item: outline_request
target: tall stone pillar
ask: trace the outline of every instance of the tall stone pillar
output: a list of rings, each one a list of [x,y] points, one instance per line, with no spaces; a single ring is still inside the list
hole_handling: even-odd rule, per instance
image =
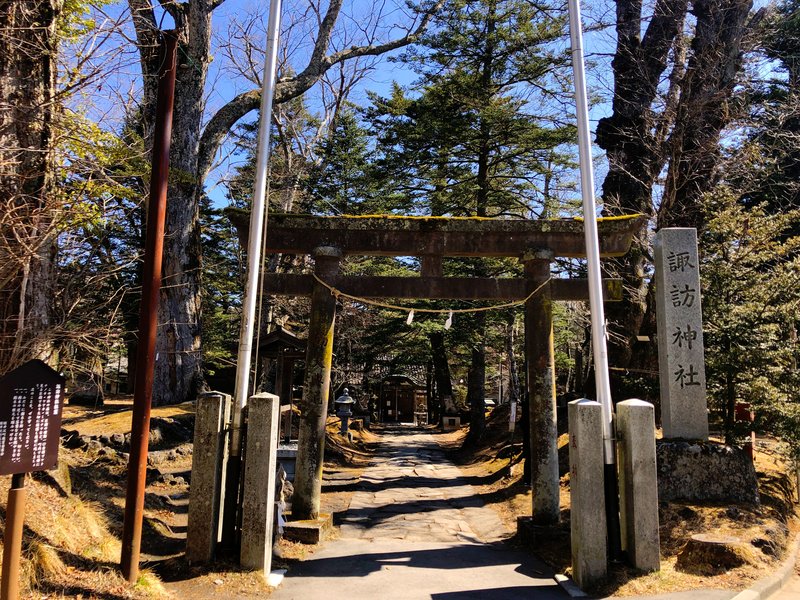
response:
[[[654,406],[637,398],[617,403],[617,427],[620,499],[621,533],[622,541],[632,566],[642,571],[656,571],[660,569],[660,559],[657,470],[655,436]]]
[[[311,298],[311,313],[306,352],[306,365],[298,439],[298,448],[292,506],[292,519],[316,519],[319,514],[326,423],[328,408],[336,307],[336,299],[327,287],[315,280]],[[324,281],[337,273],[342,251],[331,247],[315,248],[315,274]]]
[[[187,541],[186,558],[191,563],[206,563],[212,561],[221,536],[222,522],[221,508],[224,503],[225,482],[228,445],[227,427],[230,417],[232,403],[229,395],[216,392],[210,392],[197,396],[192,463],[192,473],[188,514]]]
[[[556,402],[551,289],[549,283],[545,283],[550,276],[550,264],[554,255],[548,248],[527,251],[523,257],[526,277],[531,291],[544,285],[525,305],[525,346],[528,374],[531,473],[533,496],[533,522],[540,524],[556,523],[559,519],[559,483],[557,441]]]
[[[707,441],[709,433],[706,392],[698,252],[696,230],[692,228],[664,228],[656,234],[654,243],[657,317],[661,410],[664,437]]]

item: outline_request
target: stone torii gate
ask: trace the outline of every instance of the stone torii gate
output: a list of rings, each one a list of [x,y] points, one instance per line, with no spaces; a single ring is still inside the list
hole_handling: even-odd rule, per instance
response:
[[[273,214],[268,221],[267,253],[310,254],[315,260],[314,274],[265,274],[263,291],[270,295],[310,296],[312,300],[292,511],[293,519],[316,519],[319,515],[323,459],[337,299],[327,286],[359,298],[442,299],[509,301],[528,299],[525,304],[525,348],[530,409],[530,432],[534,522],[551,523],[559,520],[559,476],[558,471],[552,301],[588,300],[588,282],[582,279],[550,279],[551,262],[557,257],[585,257],[583,222],[576,219],[542,220],[508,220],[472,218],[371,216],[361,217],[323,217],[294,214]],[[516,257],[523,263],[525,278],[464,278],[442,277],[442,257]],[[420,277],[345,276],[338,273],[341,259],[349,255],[419,256],[421,269]],[[639,229],[642,216],[598,219],[601,257],[620,256],[628,252],[633,232]],[[249,214],[231,211],[229,215],[241,238],[247,237]],[[605,300],[621,299],[621,282],[607,279],[604,283]]]

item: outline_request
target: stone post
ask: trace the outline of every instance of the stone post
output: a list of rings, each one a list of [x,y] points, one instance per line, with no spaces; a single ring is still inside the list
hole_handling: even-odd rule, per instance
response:
[[[294,520],[316,519],[319,514],[326,423],[327,419],[336,307],[336,299],[327,287],[315,280],[311,298],[311,313],[306,354],[306,365],[298,439],[298,449],[292,506],[292,516]],[[321,247],[315,250],[315,274],[324,281],[337,273],[341,253],[337,248]]]
[[[528,374],[531,475],[533,494],[533,522],[540,524],[558,523],[560,511],[557,441],[556,404],[551,288],[548,282],[525,304],[525,346]],[[550,264],[553,258],[552,251],[545,249],[527,251],[523,257],[526,278],[531,292],[550,278]]]
[[[630,399],[617,404],[617,426],[621,527],[621,539],[632,566],[643,571],[656,571],[660,569],[658,498],[654,409],[653,404],[637,399]]]
[[[276,394],[260,393],[249,397],[247,408],[247,429],[245,463],[242,498],[242,517],[240,562],[243,567],[253,570],[261,570],[265,575],[269,575],[271,567],[273,540],[273,525],[275,505],[275,495],[280,401]]]
[[[188,517],[186,558],[191,563],[205,563],[213,560],[216,547],[220,540],[224,499],[226,465],[228,452],[228,441],[227,428],[231,414],[231,396],[216,392],[199,395],[196,403],[192,467]]]
[[[708,423],[699,270],[696,230],[692,228],[664,228],[655,235],[655,263],[661,410],[664,437],[708,441]]]
[[[573,577],[578,585],[584,589],[604,579],[607,574],[607,531],[604,489],[604,470],[602,424],[602,408],[599,402],[583,399],[570,402],[568,406],[569,434],[571,550]]]

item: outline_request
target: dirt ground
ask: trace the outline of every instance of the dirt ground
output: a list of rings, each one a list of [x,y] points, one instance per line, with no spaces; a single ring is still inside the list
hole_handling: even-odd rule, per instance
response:
[[[64,432],[60,469],[28,478],[29,499],[22,567],[26,598],[135,599],[147,598],[244,599],[268,596],[269,589],[260,575],[242,572],[232,560],[218,562],[213,571],[187,565],[183,557],[191,470],[191,431],[194,413],[190,404],[154,409],[142,549],[144,570],[137,584],[131,587],[118,573],[127,462],[125,434],[131,429],[130,399],[108,401],[103,408],[65,406]],[[779,565],[785,543],[797,533],[793,490],[775,440],[759,440],[756,465],[762,499],[762,506],[663,503],[660,508],[662,571],[645,576],[615,565],[608,585],[596,592],[623,596],[687,590],[699,587],[742,588]],[[501,406],[492,413],[484,440],[476,447],[462,448],[466,429],[436,436],[513,532],[519,516],[531,515],[532,494],[522,481],[521,438],[508,433],[508,413]],[[334,521],[346,510],[378,436],[368,431],[356,430],[352,443],[336,434],[338,419],[330,419],[323,484],[322,511],[334,514]],[[675,567],[678,554],[690,535],[704,532],[735,535],[746,542],[762,540],[746,565],[715,574],[688,573]],[[567,472],[566,436],[562,436],[560,453],[564,472],[561,483],[562,523],[537,540],[535,552],[561,572],[569,573],[569,484]],[[313,553],[316,547],[281,540],[272,568],[289,568]],[[5,506],[10,477],[0,478],[0,505]],[[525,547],[525,540],[515,536],[510,543]]]

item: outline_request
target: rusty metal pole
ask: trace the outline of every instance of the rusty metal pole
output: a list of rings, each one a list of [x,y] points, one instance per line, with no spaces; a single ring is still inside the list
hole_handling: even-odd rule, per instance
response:
[[[3,553],[2,580],[0,584],[0,600],[16,600],[19,596],[19,571],[26,500],[25,473],[13,475],[11,488],[8,497],[6,516],[6,524],[3,541],[4,545]]]
[[[559,521],[560,513],[559,477],[558,466],[555,379],[551,288],[549,283],[525,303],[525,346],[528,378],[531,473],[533,496],[533,520],[538,524],[551,524]],[[550,276],[550,265],[553,258],[553,251],[544,249],[526,252],[523,258],[526,276],[534,288],[544,283]]]
[[[155,361],[155,354],[161,274],[169,165],[169,155],[176,74],[177,36],[172,32],[165,32],[161,50],[163,58],[159,79],[149,202],[147,213],[147,228],[139,328],[132,427],[122,541],[121,568],[123,576],[133,584],[138,577],[145,489],[150,417]]]
[[[311,304],[311,313],[306,354],[306,366],[299,429],[298,446],[292,505],[292,518],[296,520],[316,519],[319,515],[326,426],[327,418],[336,308],[336,299],[328,288],[315,281]],[[323,281],[338,273],[341,252],[334,248],[322,247],[315,250],[315,272]]]

